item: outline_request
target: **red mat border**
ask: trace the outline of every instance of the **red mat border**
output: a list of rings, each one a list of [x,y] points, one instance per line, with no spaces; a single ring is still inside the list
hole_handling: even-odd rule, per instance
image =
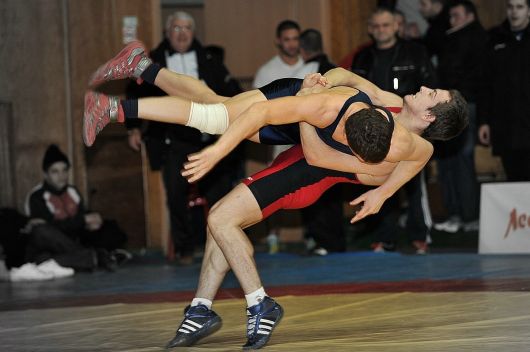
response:
[[[267,293],[273,297],[289,295],[299,296],[331,294],[405,292],[501,292],[512,291],[525,292],[530,291],[530,279],[496,279],[478,280],[418,280],[394,282],[348,283],[300,285],[294,285],[266,288]],[[193,291],[168,291],[164,292],[130,293],[52,298],[48,297],[44,300],[23,300],[0,303],[0,311],[31,309],[39,309],[65,307],[101,305],[119,303],[130,303],[134,304],[147,303],[176,302],[189,302],[195,296]],[[243,293],[238,287],[237,289],[221,289],[215,299],[244,298]]]

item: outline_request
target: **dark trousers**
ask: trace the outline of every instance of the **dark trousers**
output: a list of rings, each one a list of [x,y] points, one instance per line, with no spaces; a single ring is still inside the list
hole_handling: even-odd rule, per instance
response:
[[[190,183],[180,174],[184,164],[187,160],[187,155],[196,152],[200,150],[200,146],[182,142],[172,141],[168,149],[164,164],[162,166],[162,174],[165,189],[170,220],[170,229],[174,247],[176,253],[182,256],[188,256],[193,254],[194,246],[194,240],[191,218],[191,214],[188,208],[188,196],[190,188]]]
[[[196,193],[206,198],[207,203],[210,207],[232,189],[234,180],[239,170],[239,164],[240,158],[233,152],[225,158],[204,178],[197,184],[195,192],[190,192],[192,186],[188,182],[181,174],[184,164],[187,160],[189,154],[194,153],[202,149],[202,145],[172,140],[165,157],[165,161],[162,167],[162,172],[170,219],[170,229],[175,251],[182,256],[192,255],[196,245],[204,244],[205,234],[205,210],[197,207],[189,209],[190,196]]]
[[[428,200],[428,196],[426,186],[425,173],[423,170],[404,185],[408,201],[406,229],[410,241],[419,240],[425,241],[430,232],[432,225],[432,219]]]
[[[406,229],[407,234],[410,241],[418,240],[425,241],[430,232],[432,224],[430,210],[428,206],[424,172],[422,171],[411,179],[404,187],[408,201]],[[375,223],[374,238],[376,242],[397,242],[399,231],[398,225],[399,215],[399,194],[396,193],[384,203],[379,213],[371,217],[370,222]]]
[[[460,216],[462,220],[466,222],[477,220],[479,213],[479,188],[476,175],[474,156],[474,150],[476,137],[476,123],[475,104],[469,103],[469,125],[457,139],[447,142],[449,144],[453,143],[457,146],[456,150],[444,156],[437,159],[439,181],[445,208],[446,208],[450,216],[455,215]]]
[[[305,237],[309,237],[313,238],[319,247],[323,247],[329,252],[343,252],[346,248],[345,236],[343,226],[342,185],[336,185],[328,190],[312,205],[301,210],[302,217],[305,228]]]
[[[61,266],[70,267],[79,270],[91,270],[95,268],[97,263],[95,251],[91,249],[85,248],[76,241],[61,231],[55,226],[47,224],[43,224],[34,227],[29,236],[26,251],[26,260],[29,262],[34,262],[38,264],[49,259],[53,259],[58,262]]]
[[[506,174],[507,181],[512,182],[517,182],[530,181],[530,150],[512,150],[501,153],[500,157],[501,157],[503,166]]]
[[[95,231],[90,231],[84,230],[79,235],[80,243],[85,247],[89,247],[99,249],[104,249],[108,251],[112,251],[118,248],[123,248],[127,241],[127,236],[118,225],[115,220],[104,220],[101,228]]]

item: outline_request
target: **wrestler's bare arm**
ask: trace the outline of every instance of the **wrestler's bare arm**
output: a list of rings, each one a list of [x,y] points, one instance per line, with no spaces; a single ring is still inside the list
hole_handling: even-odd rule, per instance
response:
[[[374,104],[385,106],[394,106],[398,107],[403,105],[403,99],[395,94],[381,89],[371,82],[360,76],[352,72],[339,67],[340,68],[335,68],[325,73],[324,76],[327,81],[327,87],[346,86],[358,89],[366,93],[370,98]]]
[[[368,174],[374,176],[387,176],[392,172],[398,163],[384,161],[377,164],[370,164],[361,162],[358,158],[352,155],[341,152],[324,143],[318,136],[313,126],[305,122],[300,122],[300,129],[301,143],[306,161],[311,165],[334,170],[359,174]],[[363,184],[374,185],[380,184],[368,183],[363,182]]]
[[[350,202],[350,205],[355,205],[363,203],[363,206],[351,221],[352,223],[359,220],[368,215],[373,214],[378,212],[385,201],[414,176],[421,171],[432,155],[434,149],[431,143],[420,137],[414,134],[410,133],[411,140],[408,144],[408,148],[402,155],[396,167],[384,182],[377,188],[369,191]]]
[[[308,163],[314,165],[316,160],[316,166],[322,167],[322,160],[326,160],[326,168],[356,173],[360,182],[366,185],[373,185],[378,187],[365,193],[351,202],[351,205],[364,203],[363,208],[353,217],[352,222],[358,221],[366,216],[377,213],[384,202],[423,168],[432,155],[433,149],[432,145],[422,138],[414,134],[408,133],[399,156],[400,161],[396,163],[386,162],[375,164],[368,164],[360,162],[356,157],[342,153],[328,146],[321,141],[313,127],[306,124],[300,123],[302,145]]]
[[[184,165],[185,169],[181,174],[188,178],[189,182],[193,182],[199,179],[212,169],[215,164],[230,152],[243,140],[252,136],[262,127],[269,125],[280,125],[304,121],[318,127],[324,127],[330,124],[338,114],[339,108],[347,98],[343,95],[326,92],[309,96],[285,97],[263,102],[255,103],[246,110],[234,121],[230,125],[224,134],[219,138],[217,142],[199,152],[189,156],[189,162]]]

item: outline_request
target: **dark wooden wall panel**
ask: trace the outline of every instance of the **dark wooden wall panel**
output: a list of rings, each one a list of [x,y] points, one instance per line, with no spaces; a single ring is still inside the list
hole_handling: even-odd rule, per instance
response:
[[[13,147],[12,134],[13,116],[11,104],[2,102],[0,100],[0,207],[17,207],[17,198],[15,194],[16,190],[16,178],[13,165]]]
[[[360,45],[367,42],[369,39],[367,32],[367,21],[371,13],[376,7],[376,0],[329,0],[330,12],[331,39],[330,54],[337,62]]]
[[[501,23],[506,17],[506,0],[474,0],[475,5],[476,5],[479,18],[484,27],[488,29]]]
[[[80,167],[86,166],[86,192],[92,208],[101,212],[107,217],[116,219],[130,236],[130,247],[144,247],[146,243],[145,237],[146,229],[144,213],[144,200],[142,176],[142,163],[141,154],[133,151],[128,147],[126,129],[121,125],[111,125],[102,132],[92,148],[85,148],[82,143],[81,134],[81,118],[83,111],[83,99],[89,77],[96,68],[118,52],[124,45],[122,35],[123,16],[136,16],[138,20],[137,37],[143,41],[148,48],[156,44],[160,38],[158,29],[159,23],[160,5],[158,1],[127,0],[95,1],[81,1],[69,0],[69,35],[71,66],[73,124],[75,143],[84,162]],[[123,95],[127,81],[118,81],[102,85],[96,89],[109,94]]]
[[[109,0],[87,1],[63,0],[31,0],[23,1],[10,0],[0,2],[0,61],[2,65],[0,72],[0,100],[12,106],[13,126],[10,132],[12,156],[16,181],[13,185],[17,208],[22,211],[25,196],[32,187],[42,180],[41,161],[47,145],[55,142],[68,155],[72,163],[72,180],[86,197],[92,208],[118,220],[132,237],[132,246],[139,246],[145,243],[145,231],[143,211],[141,158],[139,153],[134,153],[126,147],[126,133],[123,127],[110,128],[102,134],[102,144],[109,137],[111,142],[108,150],[86,149],[82,143],[81,132],[83,105],[83,98],[89,76],[96,68],[122,48],[122,16],[138,16],[138,37],[151,46],[160,39],[160,4],[158,0],[144,1]],[[100,89],[117,94],[123,93],[124,81]]]
[[[13,122],[13,151],[14,171],[17,178],[15,193],[18,208],[22,210],[25,194],[42,178],[41,163],[44,151],[49,143],[57,143],[70,157],[66,130],[64,70],[63,51],[63,33],[60,1],[40,1],[34,0],[22,1],[8,0],[0,3],[0,13],[2,13],[0,62],[2,66],[0,74],[0,100],[12,104]]]
[[[278,52],[275,46],[275,30],[278,23],[283,20],[290,19],[297,21],[303,29],[311,27],[322,30],[324,13],[322,9],[326,0],[226,0],[222,1],[212,0],[205,0],[204,8],[205,16],[205,43],[222,45],[226,49],[225,60],[228,67],[235,77],[253,77],[257,69]]]

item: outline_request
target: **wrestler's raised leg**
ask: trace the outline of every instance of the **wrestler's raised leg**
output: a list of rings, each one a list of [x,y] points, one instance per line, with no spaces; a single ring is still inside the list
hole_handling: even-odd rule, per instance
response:
[[[264,95],[258,90],[245,92],[229,99],[225,103],[211,104],[193,104],[195,110],[191,113],[192,101],[177,96],[160,97],[153,97],[120,101],[118,96],[110,96],[100,93],[89,91],[85,94],[85,102],[83,128],[83,137],[86,145],[91,146],[94,142],[97,134],[110,122],[124,122],[126,118],[137,118],[189,126],[211,134],[222,134],[226,129],[240,114],[254,103],[266,100]]]
[[[153,84],[166,92],[169,96],[176,96],[199,103],[212,104],[224,102],[230,98],[218,95],[202,81],[190,76],[173,72],[156,64],[148,57],[144,45],[139,41],[134,41],[125,46],[117,55],[102,65],[94,72],[89,81],[89,86],[94,87],[104,82],[114,80],[129,78],[136,78],[138,83],[144,82],[144,78],[147,83]]]

